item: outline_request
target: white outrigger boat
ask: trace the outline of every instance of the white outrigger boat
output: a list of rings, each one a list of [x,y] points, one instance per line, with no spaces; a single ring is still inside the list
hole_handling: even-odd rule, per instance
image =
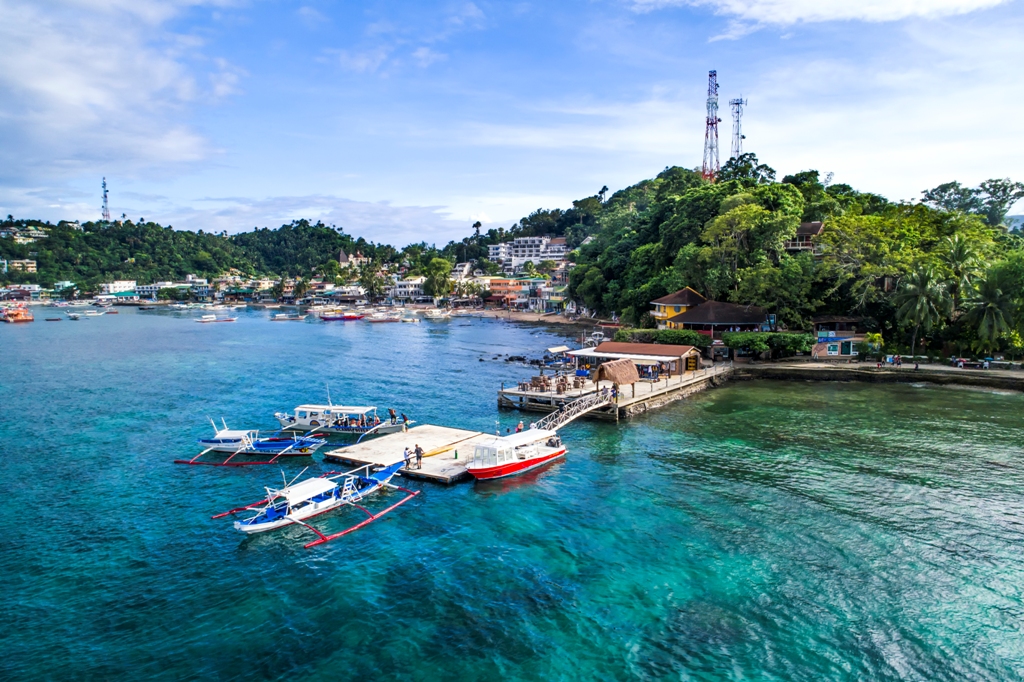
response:
[[[383,420],[377,415],[375,406],[351,406],[329,404],[306,404],[297,406],[292,413],[278,412],[274,415],[283,430],[294,431],[309,431],[314,429],[331,434],[352,434],[356,435],[397,433],[406,431],[407,425],[415,422],[398,420],[394,424],[388,419]]]
[[[432,320],[445,320],[450,318],[451,314],[451,310],[441,309],[427,309],[423,314],[425,319]]]
[[[218,428],[215,423],[211,420],[215,433],[212,438],[200,438],[197,443],[206,448],[190,460],[176,459],[173,463],[184,464],[218,466],[246,466],[272,464],[282,457],[309,456],[328,442],[318,434],[308,433],[302,435],[282,436],[280,431],[268,437],[260,437],[258,430],[229,429],[222,418],[223,428]],[[231,453],[223,462],[199,461],[203,456],[211,452]],[[253,456],[271,457],[260,461],[243,460],[235,461],[235,456]]]
[[[196,322],[201,323],[237,322],[238,317],[219,317],[215,314],[205,314],[200,317],[195,319]]]
[[[273,530],[295,524],[300,525],[314,532],[319,538],[306,544],[307,548],[328,542],[359,529],[420,494],[389,482],[406,463],[402,460],[372,473],[368,465],[344,473],[332,472],[296,483],[286,483],[282,489],[265,488],[266,496],[263,500],[213,516],[215,519],[246,512],[257,512],[252,516],[234,522],[234,529],[247,534],[251,534]],[[345,530],[331,535],[326,535],[308,524],[306,520],[346,505],[357,507],[369,517]],[[358,503],[369,495],[384,489],[391,489],[405,492],[407,496],[375,515]]]
[[[547,464],[565,456],[566,450],[556,431],[540,429],[528,429],[521,432],[483,442],[476,445],[472,462],[467,465],[467,471],[477,480],[488,480],[518,475]]]

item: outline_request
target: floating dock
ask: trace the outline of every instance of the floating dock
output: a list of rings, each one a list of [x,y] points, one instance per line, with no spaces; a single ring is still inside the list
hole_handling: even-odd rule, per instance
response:
[[[471,461],[476,443],[494,438],[492,434],[448,427],[424,424],[410,428],[404,432],[388,435],[324,452],[324,462],[359,466],[368,464],[386,466],[401,460],[407,447],[411,453],[418,444],[425,452],[422,462],[422,469],[416,469],[414,457],[412,461],[412,469],[402,468],[398,473],[409,478],[451,484],[469,477],[465,464]]]
[[[732,371],[732,365],[725,363],[663,378],[657,381],[641,380],[633,384],[619,387],[617,397],[606,406],[588,411],[585,416],[616,421],[621,418],[633,416],[682,398],[711,386],[719,385]],[[604,380],[597,383],[587,380],[582,387],[568,389],[562,392],[524,388],[502,388],[498,394],[498,407],[536,412],[553,412],[559,410],[562,405],[589,396],[596,396],[602,391],[612,392],[613,382]]]

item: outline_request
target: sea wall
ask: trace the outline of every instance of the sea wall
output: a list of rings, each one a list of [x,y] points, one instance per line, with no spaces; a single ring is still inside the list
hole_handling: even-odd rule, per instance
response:
[[[733,378],[739,380],[765,379],[811,381],[852,381],[876,383],[913,383],[926,382],[941,385],[955,385],[1024,391],[1024,371],[1020,377],[1008,376],[1004,373],[994,373],[990,370],[959,370],[953,371],[924,368],[915,370],[911,367],[900,369],[879,369],[873,366],[838,366],[834,367],[812,366],[780,363],[776,364],[755,364],[736,366],[731,374]]]

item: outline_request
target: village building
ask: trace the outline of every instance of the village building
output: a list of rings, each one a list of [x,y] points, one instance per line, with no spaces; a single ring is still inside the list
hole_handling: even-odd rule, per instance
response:
[[[535,266],[544,261],[552,261],[559,265],[565,262],[565,257],[568,252],[565,237],[536,236],[534,237],[517,237],[513,241],[496,244],[489,246],[489,260],[501,265],[504,273],[510,275],[516,273],[528,262],[532,262]]]
[[[786,251],[793,253],[798,253],[802,251],[811,251],[816,255],[820,254],[820,249],[814,245],[813,240],[822,234],[825,225],[820,221],[801,223],[797,230],[795,237],[784,242],[784,247]]]
[[[811,352],[813,358],[849,358],[858,354],[857,346],[865,341],[865,335],[859,331],[857,325],[863,321],[864,317],[832,316],[819,316],[811,319],[817,341]]]
[[[700,349],[690,345],[654,344],[614,342],[603,342],[595,347],[569,351],[565,354],[576,358],[580,366],[588,369],[609,361],[628,360],[637,366],[637,371],[641,379],[654,379],[660,376],[675,376],[688,371],[696,371],[700,366]]]
[[[15,259],[7,261],[7,268],[11,271],[20,271],[28,273],[37,273],[37,262],[34,260],[20,259],[22,260]]]
[[[714,339],[720,339],[723,332],[757,331],[766,331],[770,330],[769,319],[763,308],[750,305],[741,305],[709,300],[667,320],[670,329],[689,329],[706,335]]]
[[[116,281],[103,283],[99,286],[102,294],[110,295],[123,292],[135,291],[137,282],[134,280],[118,280]]]
[[[358,251],[352,256],[347,255],[342,248],[339,252],[339,256],[338,261],[340,266],[344,268],[348,266],[352,266],[358,268],[370,263],[370,259],[364,256]]]
[[[675,328],[668,324],[669,318],[679,315],[704,302],[706,298],[691,287],[686,287],[678,291],[655,300],[651,302],[652,309],[651,314],[656,321],[658,329]]]

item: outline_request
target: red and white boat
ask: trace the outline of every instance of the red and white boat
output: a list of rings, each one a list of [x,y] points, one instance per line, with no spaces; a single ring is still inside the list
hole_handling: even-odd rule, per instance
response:
[[[473,461],[468,464],[467,470],[476,480],[488,480],[518,475],[545,465],[565,456],[566,450],[562,444],[557,432],[543,429],[530,429],[504,437],[498,437],[476,444]]]

